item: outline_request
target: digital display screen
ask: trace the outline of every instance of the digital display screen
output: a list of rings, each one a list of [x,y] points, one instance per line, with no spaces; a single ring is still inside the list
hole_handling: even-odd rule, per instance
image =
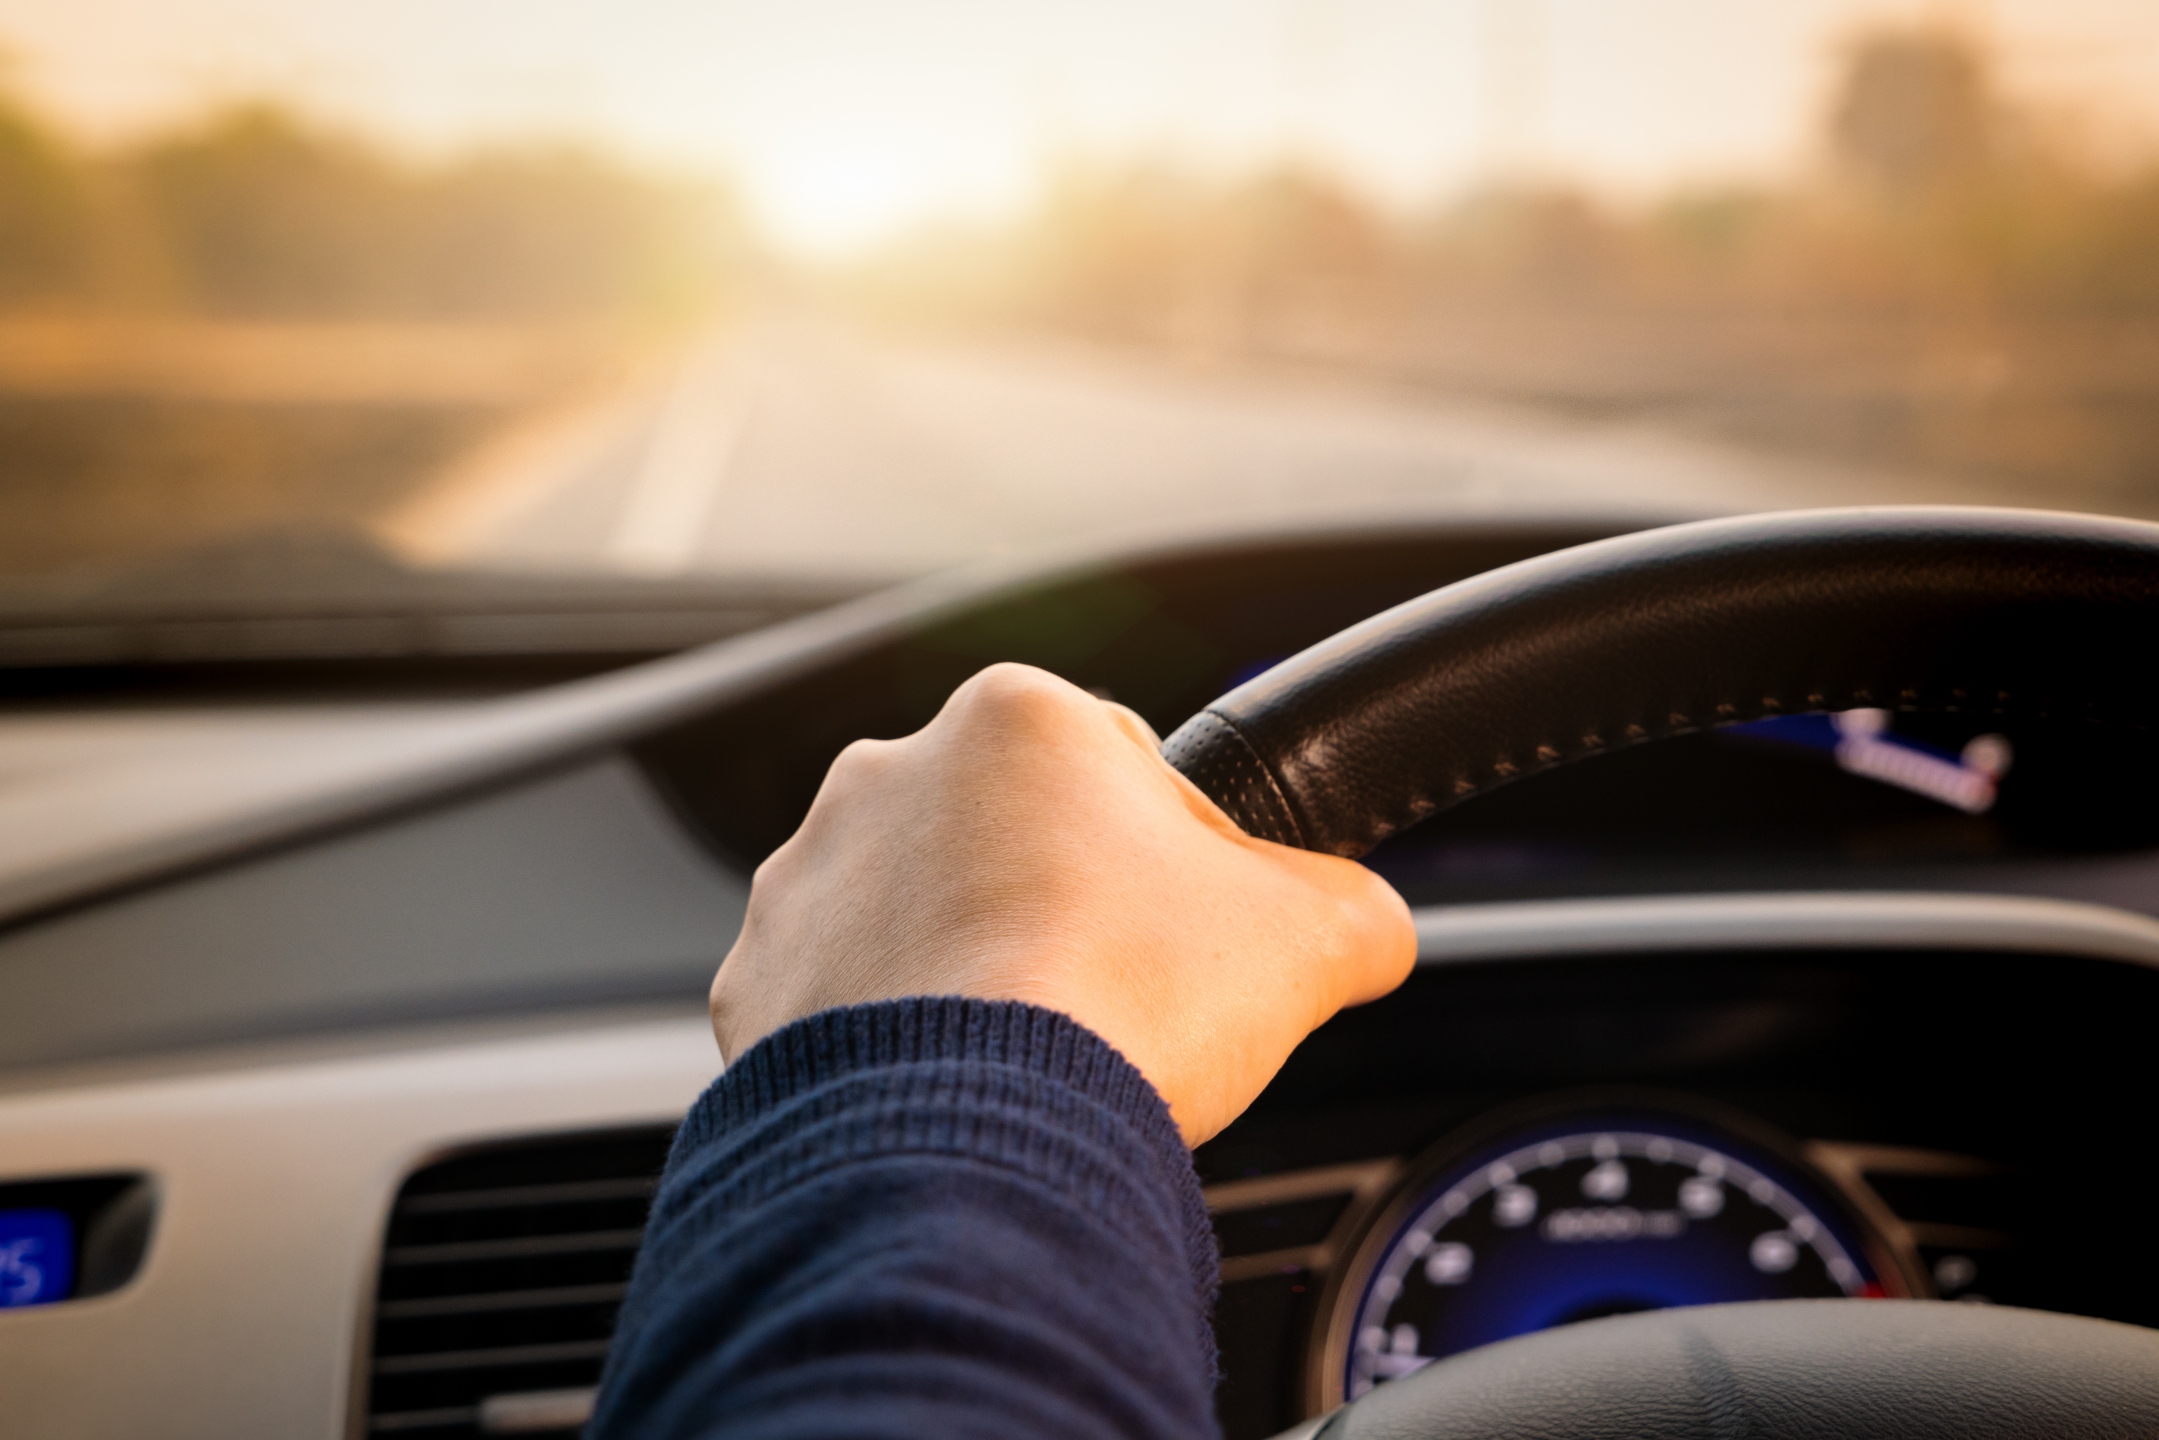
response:
[[[53,1207],[0,1209],[0,1309],[48,1304],[69,1298],[74,1287],[75,1226],[68,1213]]]
[[[1857,709],[1834,714],[1811,714],[1765,719],[1732,727],[1726,734],[1828,752],[1846,772],[1912,792],[1971,814],[1982,814],[1993,807],[2013,754],[2008,739],[1998,734],[1978,735],[1954,753],[1893,731],[1893,716],[1880,709]]]

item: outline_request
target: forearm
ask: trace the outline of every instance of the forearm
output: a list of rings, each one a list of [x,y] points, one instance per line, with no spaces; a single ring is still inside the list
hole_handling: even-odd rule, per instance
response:
[[[741,1059],[692,1110],[662,1182],[591,1436],[607,1437],[1176,1437],[1211,1436],[1213,1244],[1187,1150],[1160,1099],[1135,1069],[1089,1032],[1043,1009],[981,1001],[911,1000],[825,1013],[781,1030]]]

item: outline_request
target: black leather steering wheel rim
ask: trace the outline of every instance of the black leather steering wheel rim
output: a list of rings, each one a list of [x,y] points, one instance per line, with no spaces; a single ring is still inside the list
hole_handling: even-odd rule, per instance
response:
[[[1165,740],[1163,753],[1251,835],[1351,857],[1434,812],[1525,775],[1636,743],[1766,716],[1869,706],[2092,721],[2149,729],[2159,715],[2159,667],[2149,662],[2159,623],[2159,525],[2048,512],[1951,507],[1889,507],[1770,514],[1668,527],[1559,551],[1445,587],[1336,634],[1214,701]]]
[[[1378,1388],[1313,1432],[1313,1440],[1484,1440],[1508,1434],[1552,1440],[2009,1440],[2122,1440],[2159,1434],[2159,1333],[2133,1326],[2066,1315],[1929,1301],[1785,1300],[1667,1310],[1585,1322],[1471,1350]]]
[[[2005,510],[1915,507],[1793,512],[1669,527],[1560,551],[1443,588],[1341,632],[1214,701],[1164,741],[1164,755],[1251,835],[1352,857],[1426,815],[1519,777],[1630,744],[1766,716],[1866,706],[2151,727],[2159,711],[2159,526],[2086,516]],[[1635,1315],[1565,1327],[1464,1353],[1374,1391],[1323,1427],[1324,1440],[1437,1440],[1508,1433],[1566,1440],[1678,1440],[1682,1438],[2159,1436],[2159,1332],[2071,1317],[1914,1301],[1775,1301]]]

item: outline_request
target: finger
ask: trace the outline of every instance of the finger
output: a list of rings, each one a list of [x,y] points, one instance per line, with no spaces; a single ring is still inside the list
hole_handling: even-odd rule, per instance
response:
[[[1348,888],[1345,900],[1350,914],[1345,961],[1339,972],[1343,1005],[1363,1004],[1392,992],[1409,977],[1416,964],[1418,945],[1415,923],[1407,902],[1389,883],[1358,863],[1333,857],[1319,857],[1356,872],[1343,877]]]
[[[1130,739],[1151,751],[1159,752],[1160,739],[1146,720],[1134,711],[1118,702],[1098,697],[1099,702],[1110,714],[1112,718]]]
[[[1282,850],[1299,856],[1309,852],[1250,835],[1195,783],[1172,765],[1155,750],[1154,757],[1161,773],[1175,788],[1187,809],[1192,815],[1217,833],[1248,847],[1257,847],[1269,851]]]
[[[1396,989],[1414,968],[1418,945],[1412,913],[1401,895],[1379,875],[1354,860],[1268,845],[1285,894],[1298,896],[1290,905],[1318,923],[1308,932],[1313,942],[1306,959],[1307,973],[1318,979],[1327,1015],[1344,1006],[1367,1003]]]
[[[1263,845],[1270,842],[1255,841],[1209,797],[1162,756],[1159,738],[1145,719],[1120,703],[1097,699],[1124,736],[1146,755],[1157,774],[1172,787],[1187,810],[1196,818],[1222,836],[1243,842]]]

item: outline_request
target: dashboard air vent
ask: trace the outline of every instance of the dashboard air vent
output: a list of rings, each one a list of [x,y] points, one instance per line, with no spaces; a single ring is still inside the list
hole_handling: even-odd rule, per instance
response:
[[[654,1187],[671,1139],[672,1127],[647,1127],[488,1147],[434,1164],[412,1175],[397,1197],[388,1226],[373,1318],[366,1433],[431,1439],[485,1435],[574,1436],[588,1413]]]

